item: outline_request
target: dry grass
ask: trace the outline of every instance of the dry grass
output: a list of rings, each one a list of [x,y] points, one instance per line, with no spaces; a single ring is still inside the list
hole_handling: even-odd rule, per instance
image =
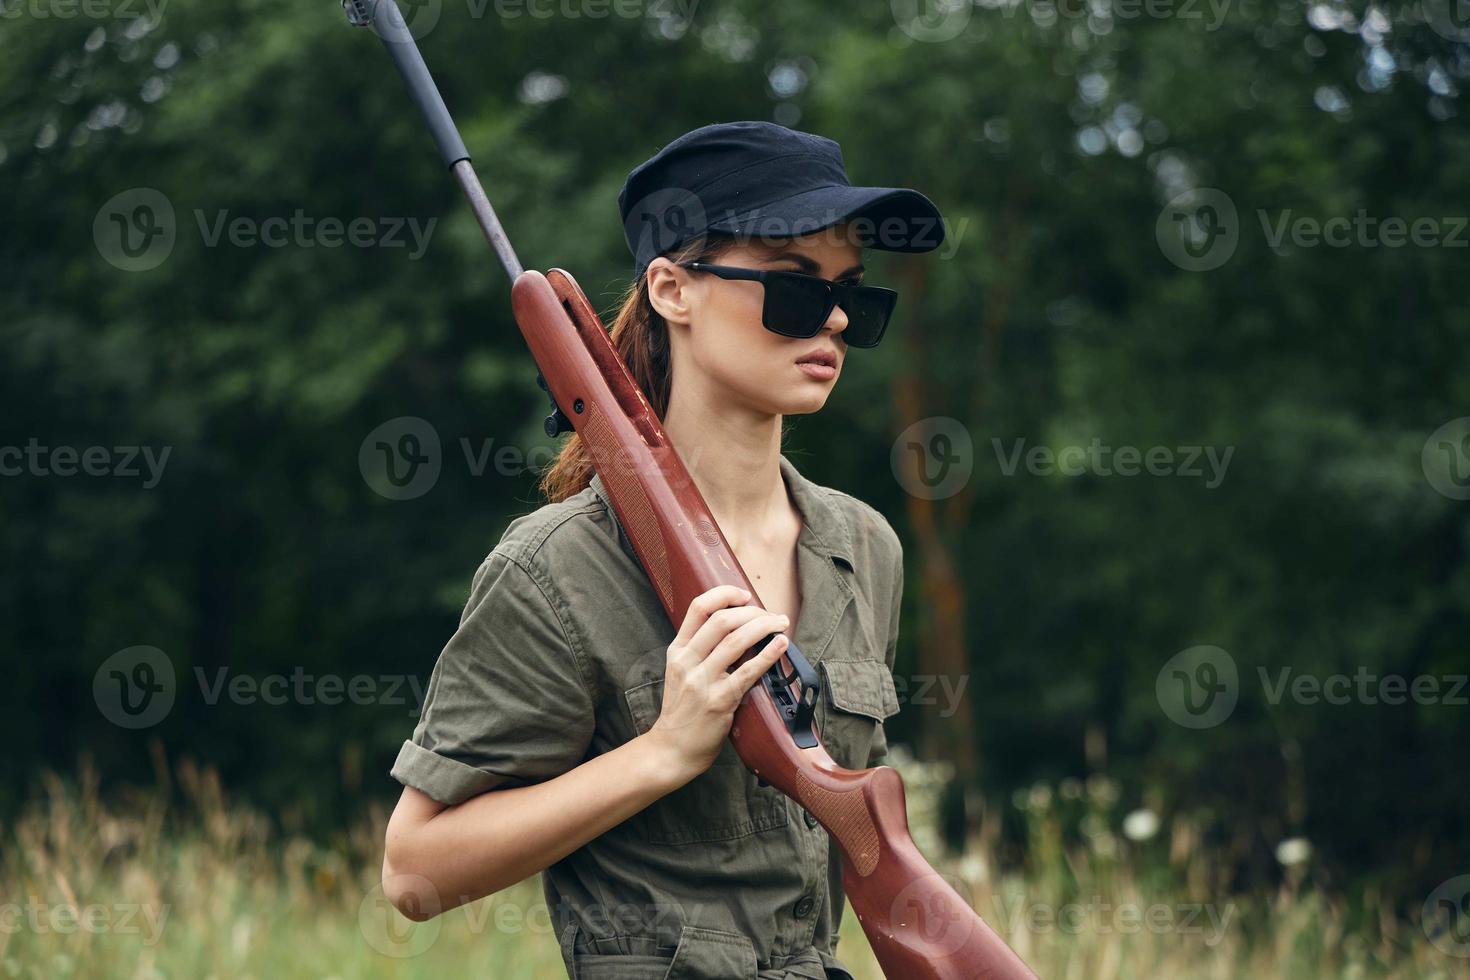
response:
[[[417,927],[390,914],[377,891],[382,812],[328,843],[275,835],[262,815],[227,803],[215,776],[184,764],[176,774],[184,804],[169,811],[160,792],[105,805],[87,771],[73,785],[54,778],[0,841],[0,977],[53,978],[438,978],[442,977],[553,978],[565,976],[536,880]],[[1032,862],[1025,876],[997,875],[993,858],[999,821],[989,821],[962,860],[943,864],[944,871],[1047,980],[1354,978],[1470,978],[1470,960],[1448,957],[1433,947],[1417,925],[1399,920],[1371,900],[1352,924],[1343,902],[1303,886],[1299,874],[1274,895],[1227,895],[1188,825],[1178,821],[1140,843],[1115,836],[1109,785],[1094,781],[1055,795],[1042,787],[1021,796],[1011,813],[1027,821]],[[910,790],[911,813],[921,847],[935,853],[928,817],[942,769],[901,762]],[[882,977],[850,912],[845,918],[839,951],[861,979]],[[1063,830],[1064,794],[1085,810],[1083,844],[1068,844]]]

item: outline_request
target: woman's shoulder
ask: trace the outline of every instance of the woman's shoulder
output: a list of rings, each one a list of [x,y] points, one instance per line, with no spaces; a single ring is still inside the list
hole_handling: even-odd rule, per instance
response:
[[[560,501],[546,503],[532,511],[516,516],[508,525],[492,551],[531,569],[549,569],[567,559],[587,560],[599,555],[610,555],[621,551],[616,523],[607,506],[590,486]]]

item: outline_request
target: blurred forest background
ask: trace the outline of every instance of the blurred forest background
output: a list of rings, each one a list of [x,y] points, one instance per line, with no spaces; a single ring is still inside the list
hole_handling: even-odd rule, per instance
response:
[[[615,200],[626,173],[676,135],[717,120],[770,119],[839,140],[854,183],[918,187],[945,212],[951,240],[930,256],[871,255],[870,280],[902,291],[888,343],[852,358],[826,411],[791,421],[788,453],[806,475],[879,507],[905,540],[908,574],[898,669],[910,696],[888,737],[956,768],[938,823],[953,847],[1004,814],[1003,860],[1030,860],[1015,803],[1105,777],[1122,813],[1145,811],[1218,851],[1221,888],[1270,890],[1299,875],[1333,895],[1373,894],[1411,918],[1438,884],[1470,871],[1470,708],[1453,680],[1470,670],[1470,402],[1470,114],[1470,12],[1460,0],[1305,4],[1291,0],[768,3],[740,0],[495,4],[421,1],[406,11],[510,236],[529,268],[566,267],[605,311],[631,275]],[[337,706],[295,697],[278,706],[208,693],[219,677],[427,678],[480,562],[511,518],[538,505],[530,460],[546,457],[535,371],[510,316],[508,288],[376,38],[347,26],[335,0],[2,0],[0,21],[0,447],[40,447],[0,479],[0,619],[4,620],[0,818],[9,823],[44,795],[43,775],[94,763],[106,798],[192,758],[286,832],[321,837],[397,796],[386,771],[414,722],[412,683]],[[440,441],[438,479],[409,500],[380,493],[360,453],[376,428],[422,418]],[[104,661],[139,645],[163,651],[177,684],[167,716],[133,729],[109,720]],[[1228,716],[1191,728],[1162,695],[1174,656],[1216,647],[1236,669]],[[968,476],[932,501],[890,459],[920,421],[950,436]],[[1171,475],[1011,464],[1014,452],[1094,445],[1171,450]],[[1276,687],[1286,677],[1371,677],[1337,705]],[[114,475],[69,475],[55,447],[106,447]],[[1389,704],[1376,685],[1384,677],[1435,678],[1439,696]],[[953,712],[913,697],[931,674],[967,680]],[[367,220],[372,244],[330,246],[324,220]],[[228,232],[305,217],[275,245]],[[126,474],[121,446],[169,454],[153,480],[141,450]],[[1079,819],[1062,833],[1105,839],[1124,829]],[[1353,225],[1333,242],[1309,232],[1334,217]],[[1425,233],[1394,243],[1390,218]]]

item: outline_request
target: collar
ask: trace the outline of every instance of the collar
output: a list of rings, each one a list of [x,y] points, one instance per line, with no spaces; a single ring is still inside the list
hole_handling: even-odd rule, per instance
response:
[[[799,472],[786,456],[780,456],[781,471],[791,496],[803,519],[803,539],[809,534],[816,540],[808,543],[832,558],[841,561],[850,569],[854,568],[852,532],[849,524],[833,498],[833,492],[810,481]]]
[[[802,518],[803,524],[799,542],[853,569],[855,552],[850,525],[833,499],[833,492],[810,481],[800,473],[784,454],[779,457],[780,470],[791,498]],[[590,482],[591,488],[622,528],[608,496],[602,477],[594,472]]]

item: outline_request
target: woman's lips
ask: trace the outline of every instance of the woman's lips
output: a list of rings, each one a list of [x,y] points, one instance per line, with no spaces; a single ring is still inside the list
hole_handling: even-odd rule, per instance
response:
[[[804,373],[815,380],[829,381],[836,377],[837,371],[837,359],[835,351],[823,349],[810,352],[799,359],[796,365]]]
[[[834,366],[817,361],[804,361],[797,364],[798,369],[814,380],[828,381],[836,378],[837,370]]]

